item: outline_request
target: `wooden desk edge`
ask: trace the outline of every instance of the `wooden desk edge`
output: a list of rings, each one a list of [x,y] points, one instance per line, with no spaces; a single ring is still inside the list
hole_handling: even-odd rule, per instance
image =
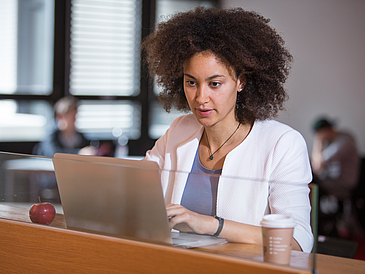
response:
[[[258,246],[229,243],[224,245],[212,246],[207,247],[196,250],[183,250],[175,248],[167,247],[169,252],[174,252],[174,256],[178,256],[176,252],[182,251],[207,254],[213,256],[217,256],[221,259],[222,257],[235,259],[244,264],[247,260],[250,265],[258,264],[261,268],[261,265],[269,265],[257,261],[253,261],[252,256],[259,253]],[[87,235],[92,238],[102,237],[106,238],[104,245],[108,246],[106,242],[112,239],[117,242],[124,241],[121,239],[63,229],[65,226],[64,216],[61,214],[57,214],[55,219],[49,227],[30,223],[30,220],[28,215],[29,209],[13,206],[0,204],[0,218],[20,220],[12,222],[22,224],[29,223],[30,227],[44,228],[52,230],[52,226],[65,232],[77,235]],[[317,261],[316,268],[320,274],[345,273],[365,273],[365,261],[351,259],[320,254],[316,254]],[[308,256],[312,256],[312,254],[304,253],[293,251],[291,260],[295,262],[294,267],[297,265],[303,268],[308,266],[308,270],[302,273],[307,273],[311,272],[309,269]],[[15,241],[21,246],[23,241],[22,237],[25,238],[24,243],[28,242],[30,236],[23,235],[19,235],[19,240],[13,235]],[[1,232],[0,242],[2,248],[5,242],[4,236],[9,233],[5,230]],[[141,249],[144,242],[128,241],[137,244]],[[14,248],[12,242],[9,248],[5,246],[4,250]],[[39,239],[43,239],[37,233],[37,240],[39,245]],[[0,266],[5,257],[0,256]],[[115,258],[115,254],[109,253],[112,258]],[[160,245],[152,245],[162,248],[165,247]],[[53,256],[60,256],[53,251]],[[210,260],[214,260],[215,257],[209,257]],[[172,261],[173,257],[166,259]],[[37,243],[31,243],[36,247]],[[300,271],[290,273],[301,273]],[[150,256],[157,256],[155,253]],[[72,241],[68,243],[72,246]],[[47,247],[41,247],[42,250]],[[240,271],[240,273],[250,273],[244,272]],[[4,251],[0,249],[0,253]],[[247,252],[249,253],[247,257]]]
[[[177,271],[181,273],[303,273],[310,273],[308,271],[220,255],[153,244],[86,233],[59,228],[27,223],[4,219],[0,219],[0,230],[1,240],[0,259],[2,267],[10,272],[14,271],[18,272],[35,271],[39,273],[56,273],[60,272],[77,273],[83,272],[92,273],[100,272],[107,273],[121,271],[125,273],[169,273]]]

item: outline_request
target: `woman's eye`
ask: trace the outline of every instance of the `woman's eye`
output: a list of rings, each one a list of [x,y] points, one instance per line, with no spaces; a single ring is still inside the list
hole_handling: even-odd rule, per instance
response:
[[[213,82],[210,84],[214,87],[217,87],[221,85],[221,83],[217,82]]]
[[[187,81],[186,81],[189,86],[194,86],[195,84],[195,82],[190,80],[189,80]]]

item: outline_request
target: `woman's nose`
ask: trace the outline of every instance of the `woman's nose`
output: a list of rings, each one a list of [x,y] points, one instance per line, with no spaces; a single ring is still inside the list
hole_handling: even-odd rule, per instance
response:
[[[200,85],[197,89],[196,97],[196,101],[200,104],[204,104],[208,102],[209,100],[209,91],[207,87],[203,85]]]

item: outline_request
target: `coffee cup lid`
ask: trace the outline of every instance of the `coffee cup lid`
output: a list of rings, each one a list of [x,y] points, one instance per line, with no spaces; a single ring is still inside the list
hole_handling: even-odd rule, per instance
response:
[[[268,214],[267,216],[266,214],[261,222],[261,225],[265,227],[278,228],[290,228],[294,227],[295,223],[294,224],[293,218],[280,214]]]

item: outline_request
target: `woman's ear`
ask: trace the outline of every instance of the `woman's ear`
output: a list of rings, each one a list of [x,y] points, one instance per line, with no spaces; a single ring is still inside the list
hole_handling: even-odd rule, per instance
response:
[[[245,75],[241,75],[238,79],[238,92],[241,92],[244,88],[246,84],[246,79]]]

